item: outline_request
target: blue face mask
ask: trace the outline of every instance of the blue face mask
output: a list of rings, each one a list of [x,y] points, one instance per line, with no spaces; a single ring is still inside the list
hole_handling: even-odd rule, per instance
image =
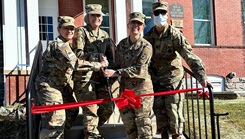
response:
[[[159,14],[158,16],[154,16],[154,24],[159,27],[162,27],[166,22],[167,24],[167,15],[165,14],[166,15]]]

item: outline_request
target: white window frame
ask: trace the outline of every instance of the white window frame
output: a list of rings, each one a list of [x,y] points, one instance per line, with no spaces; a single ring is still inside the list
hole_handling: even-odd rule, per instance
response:
[[[39,31],[39,37],[41,41],[54,40],[56,36],[54,36],[54,24],[53,20],[54,22],[54,17],[52,16],[39,16],[39,19],[40,20],[40,18],[45,17],[46,18],[51,17],[52,19],[52,23],[53,24],[48,24],[48,22],[44,23],[41,22],[40,24],[40,21],[39,22],[39,30],[41,25],[42,27],[43,25],[47,27],[47,30],[46,31],[42,31],[42,29],[40,30]],[[51,26],[50,25],[52,26],[53,31],[51,32],[49,31],[47,26]],[[47,35],[48,33],[52,33],[53,37],[54,38],[49,38],[49,35]],[[46,37],[44,40],[42,35],[45,34],[46,34]]]
[[[194,45],[197,46],[214,46],[215,44],[215,36],[214,25],[214,21],[213,12],[214,14],[213,9],[213,0],[210,0],[210,15],[211,13],[210,18],[210,20],[204,19],[194,19],[194,16],[193,19],[193,25],[194,27],[194,23],[195,21],[202,22],[210,22],[211,32],[211,44],[196,44],[194,39]]]

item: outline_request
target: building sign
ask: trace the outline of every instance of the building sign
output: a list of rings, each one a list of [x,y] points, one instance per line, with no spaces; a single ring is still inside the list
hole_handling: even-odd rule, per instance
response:
[[[177,28],[183,28],[183,20],[171,20],[172,26],[176,27]]]
[[[177,3],[178,4],[171,4],[170,7],[170,17],[173,18],[184,18],[184,10],[182,5]]]

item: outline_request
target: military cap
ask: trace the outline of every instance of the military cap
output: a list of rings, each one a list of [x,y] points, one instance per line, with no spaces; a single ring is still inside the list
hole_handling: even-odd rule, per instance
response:
[[[74,22],[74,18],[69,16],[59,16],[58,19],[59,27],[71,26],[75,27]]]
[[[168,3],[163,1],[159,2],[156,2],[152,4],[152,11],[159,10],[163,10],[168,11]]]
[[[99,14],[103,15],[102,8],[103,7],[99,4],[88,4],[87,6],[86,4],[86,8],[85,6],[87,14]]]
[[[129,21],[138,21],[144,24],[145,18],[146,18],[145,15],[139,12],[132,12],[134,13],[130,13],[129,17]]]

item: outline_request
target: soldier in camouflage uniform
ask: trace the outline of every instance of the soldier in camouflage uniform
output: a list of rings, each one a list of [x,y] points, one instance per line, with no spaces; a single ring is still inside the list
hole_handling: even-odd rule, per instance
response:
[[[140,36],[145,26],[144,24],[145,16],[144,14],[138,12],[134,12],[129,15],[130,19],[129,20],[128,27],[130,34],[128,38],[122,39],[116,48],[116,58],[117,70],[113,70],[109,69],[105,70],[105,76],[112,77],[117,76],[121,76],[120,87],[120,92],[124,91],[124,89],[129,89],[135,91],[135,95],[153,93],[153,88],[151,78],[148,71],[148,68],[152,54],[152,47],[150,43]],[[126,108],[120,111],[121,116],[129,139],[134,139],[138,138],[143,139],[152,139],[152,128],[150,116],[153,105],[153,97],[141,97],[142,103],[140,108],[135,110],[131,108]]]
[[[87,14],[85,17],[85,22],[88,24],[85,26],[78,27],[76,32],[77,34],[74,40],[74,44],[76,47],[75,51],[78,58],[85,59],[94,62],[101,62],[101,56],[106,56],[109,63],[109,67],[107,68],[113,67],[114,53],[114,46],[115,48],[113,41],[109,37],[108,33],[99,28],[102,22],[102,6],[98,4],[90,4],[86,6],[86,10]],[[86,101],[96,99],[107,99],[111,98],[109,87],[107,83],[106,78],[104,78],[102,70],[92,71],[84,67],[82,72],[74,72],[74,91],[76,95],[78,101]],[[84,119],[83,123],[84,123],[85,128],[84,130],[86,138],[95,138],[99,137],[99,132],[97,127],[103,125],[109,118],[113,111],[114,105],[113,101],[109,103],[105,103],[98,105],[95,104],[93,105],[82,107],[83,111]]]
[[[192,48],[191,46],[181,32],[167,23],[167,16],[168,2],[159,2],[153,3],[152,8],[153,13],[152,16],[155,26],[143,37],[147,40],[152,44],[153,50],[153,55],[151,64],[150,69],[154,88],[154,92],[158,92],[165,91],[182,89],[182,79],[184,75],[184,71],[182,66],[181,57],[185,60],[203,87],[206,87],[207,85],[212,86],[208,80],[205,72],[205,68],[204,64],[200,58],[191,52]],[[161,134],[163,139],[169,139],[169,133],[171,134],[173,139],[177,139],[181,137],[182,132],[182,128],[184,120],[183,115],[183,104],[184,94],[174,94],[176,95],[163,96],[159,96],[154,98],[154,104],[153,109],[156,116],[157,124],[157,132]]]
[[[58,27],[58,31],[60,34],[56,39],[48,44],[47,48],[43,54],[43,64],[42,69],[40,73],[37,77],[35,82],[38,99],[41,105],[47,105],[60,104],[68,102],[73,102],[75,101],[72,95],[72,74],[74,70],[78,70],[85,65],[91,69],[95,69],[94,64],[87,61],[77,59],[76,55],[72,50],[70,43],[74,35],[75,26],[74,23],[74,18],[67,16],[61,16],[57,18],[59,23]],[[64,128],[66,117],[65,110],[58,110],[58,111],[47,113],[45,115],[47,119],[48,123],[48,127],[49,133],[46,138],[58,138],[56,139],[64,138]],[[99,68],[103,65],[101,63],[100,67],[96,67]]]

